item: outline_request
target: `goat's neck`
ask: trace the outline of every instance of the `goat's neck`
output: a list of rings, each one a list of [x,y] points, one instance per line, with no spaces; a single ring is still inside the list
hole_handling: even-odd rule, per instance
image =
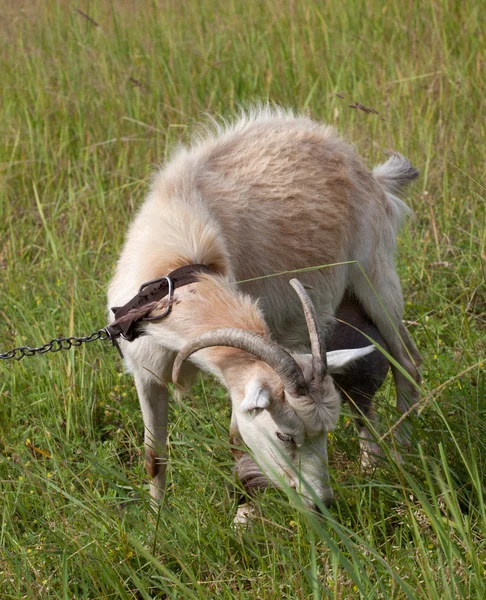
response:
[[[268,329],[257,303],[247,295],[240,292],[224,278],[211,275],[201,275],[198,282],[180,289],[175,298],[174,308],[162,327],[154,326],[154,335],[166,336],[166,345],[177,350],[187,343],[197,338],[202,334],[216,329],[235,328],[256,333],[264,336],[268,335]],[[261,378],[262,382],[272,388],[280,386],[280,380],[269,366],[241,350],[229,347],[211,347],[200,350],[194,360],[201,368],[214,374],[227,386],[233,398],[243,398],[248,381],[257,377]]]
[[[268,329],[257,303],[247,295],[240,292],[225,277],[203,274],[197,282],[180,288],[175,292],[172,309],[168,317],[147,327],[147,332],[157,340],[161,345],[177,351],[187,344],[207,332],[219,329],[235,328],[256,333],[260,335],[268,335]],[[196,361],[205,369],[233,381],[239,368],[247,364],[252,365],[256,360],[244,352],[233,348],[207,348],[199,352]],[[165,310],[163,302],[160,307],[161,312]]]

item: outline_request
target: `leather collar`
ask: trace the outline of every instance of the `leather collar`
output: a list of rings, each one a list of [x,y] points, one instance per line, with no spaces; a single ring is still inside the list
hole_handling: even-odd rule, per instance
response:
[[[171,302],[173,293],[176,289],[197,281],[199,274],[212,272],[205,264],[189,264],[172,271],[167,276],[144,283],[134,297],[121,307],[115,307],[111,309],[116,320],[106,327],[107,333],[114,344],[120,335],[128,341],[132,341],[144,333],[139,324],[145,321],[153,321],[161,319],[171,311]],[[159,316],[149,317],[150,313],[158,302],[169,295],[169,300],[166,312]]]

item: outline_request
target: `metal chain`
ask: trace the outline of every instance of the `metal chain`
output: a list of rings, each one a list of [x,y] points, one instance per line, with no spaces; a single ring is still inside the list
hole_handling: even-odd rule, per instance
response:
[[[63,337],[54,339],[44,345],[37,347],[32,347],[24,346],[13,349],[5,353],[0,353],[0,360],[6,360],[11,359],[19,361],[26,356],[33,356],[37,354],[44,354],[50,352],[57,352],[61,350],[67,350],[74,346],[76,347],[89,342],[100,340],[111,340],[111,338],[107,331],[103,328],[85,337]]]

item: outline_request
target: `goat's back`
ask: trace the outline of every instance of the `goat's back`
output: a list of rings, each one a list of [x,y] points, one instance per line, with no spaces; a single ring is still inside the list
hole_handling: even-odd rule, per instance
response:
[[[231,264],[237,279],[246,279],[284,270],[297,269],[344,260],[349,256],[359,214],[368,204],[383,217],[386,205],[385,194],[369,170],[364,167],[352,147],[338,136],[332,127],[317,123],[305,117],[296,117],[285,111],[266,109],[255,111],[205,137],[189,149],[179,150],[167,168],[161,171],[155,181],[155,188],[160,186],[162,203],[167,192],[178,198],[179,208],[184,202],[196,207],[203,203],[223,233],[223,242],[231,258]]]
[[[275,273],[360,259],[389,230],[393,242],[395,233],[387,218],[387,199],[383,188],[363,165],[350,145],[337,136],[333,128],[279,109],[261,108],[242,115],[233,122],[205,135],[191,147],[179,149],[169,163],[156,175],[148,198],[133,223],[110,290],[112,304],[126,301],[142,282],[165,274],[176,267],[189,263],[203,263],[236,282]],[[259,298],[269,325],[278,339],[290,346],[299,345],[303,322],[299,304],[285,277],[260,280],[242,285],[242,289]],[[318,310],[323,296],[332,296],[333,310],[340,301],[346,284],[347,268],[343,265],[298,276],[314,287],[313,299]],[[130,291],[121,279],[130,281]],[[363,241],[368,249],[362,252]]]

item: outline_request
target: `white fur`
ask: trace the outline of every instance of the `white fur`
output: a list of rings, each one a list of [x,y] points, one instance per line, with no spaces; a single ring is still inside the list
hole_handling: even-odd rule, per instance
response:
[[[246,329],[274,339],[297,354],[308,351],[308,337],[300,302],[288,283],[289,276],[262,278],[273,273],[344,262],[348,264],[298,274],[300,280],[312,289],[311,296],[323,328],[327,327],[347,288],[356,296],[384,339],[392,356],[419,382],[416,366],[421,358],[401,322],[403,301],[394,263],[397,230],[408,207],[393,194],[416,175],[408,160],[394,156],[371,173],[361,162],[352,146],[340,138],[333,128],[276,107],[255,107],[232,121],[217,123],[189,147],[180,147],[170,161],[155,176],[149,194],[132,223],[108,293],[109,307],[124,305],[144,282],[162,276],[184,264],[201,263],[208,265],[215,275],[202,275],[199,282],[175,291],[173,309],[165,319],[145,325],[146,337],[121,344],[127,366],[135,377],[144,419],[146,451],[159,457],[151,493],[160,498],[165,481],[165,440],[167,425],[167,390],[174,353],[205,331],[228,327]],[[242,352],[225,348],[208,348],[195,354],[194,363],[217,376],[229,388],[234,412],[233,423],[257,459],[272,473],[285,474],[297,488],[298,470],[320,498],[327,499],[330,493],[327,474],[326,432],[333,428],[339,412],[339,397],[330,377],[323,398],[294,398],[288,395],[271,369]],[[417,389],[395,368],[399,408],[404,411],[417,397]],[[273,447],[286,426],[304,452],[296,453],[281,445],[282,461]],[[346,361],[361,356],[362,352],[331,356],[329,362],[343,368]],[[284,461],[291,461],[297,469],[288,472]],[[186,386],[192,375],[191,368],[186,370]]]
[[[371,345],[366,347],[354,349],[336,350],[327,353],[327,360],[329,373],[334,374],[340,374],[344,373],[351,363],[367,355],[376,350],[375,346]]]
[[[246,394],[240,405],[240,410],[244,412],[251,412],[257,409],[267,409],[270,405],[270,398],[269,391],[266,389],[261,387],[261,384],[256,380],[251,380],[247,387]]]

